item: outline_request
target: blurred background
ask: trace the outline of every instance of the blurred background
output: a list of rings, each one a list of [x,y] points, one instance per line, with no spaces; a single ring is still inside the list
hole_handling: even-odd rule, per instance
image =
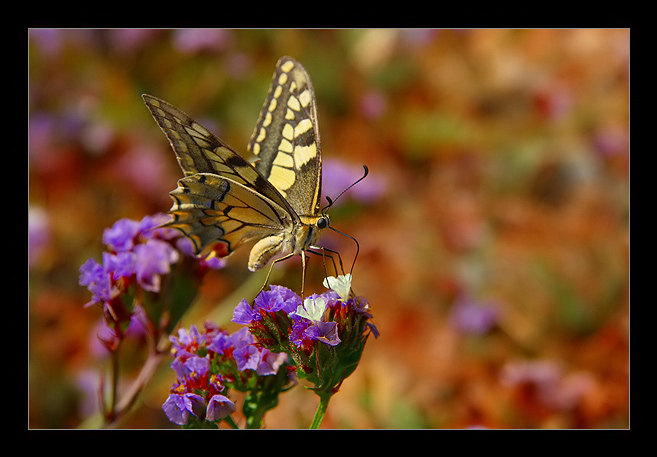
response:
[[[29,428],[72,428],[89,426],[97,408],[98,378],[108,365],[107,354],[96,338],[102,317],[99,308],[82,308],[91,295],[78,284],[79,268],[90,256],[100,261],[102,231],[124,216],[135,219],[170,209],[169,193],[182,175],[166,139],[142,102],[141,93],[154,94],[183,110],[244,154],[279,57],[287,54],[303,62],[315,86],[324,162],[324,195],[334,196],[360,176],[365,163],[371,174],[341,198],[330,213],[333,226],[359,240],[360,252],[354,271],[353,290],[369,299],[381,337],[369,339],[360,366],[332,399],[322,428],[628,428],[629,420],[628,220],[629,216],[629,30],[66,30],[30,29],[29,38]],[[183,321],[184,327],[211,319],[233,331],[232,310],[242,297],[251,300],[263,282],[245,268],[249,249],[237,250],[224,269],[207,274],[196,304]],[[120,428],[174,428],[160,409],[176,376],[166,361],[146,389]],[[319,399],[311,391],[298,387],[282,395],[279,407],[266,415],[267,428],[308,428]],[[300,262],[294,259],[275,266],[275,283],[299,290]],[[126,386],[143,361],[142,341],[137,337],[124,348]],[[329,232],[320,244],[340,251],[347,266],[356,252],[351,240]],[[312,257],[305,292],[322,292],[322,261]]]

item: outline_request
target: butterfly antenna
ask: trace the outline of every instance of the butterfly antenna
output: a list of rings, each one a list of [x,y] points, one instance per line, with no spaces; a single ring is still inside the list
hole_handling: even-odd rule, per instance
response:
[[[350,274],[353,274],[353,269],[355,265],[359,252],[359,244],[357,240],[353,237],[347,234],[340,231],[329,225],[328,228],[342,235],[351,239],[355,242],[357,250],[350,270]]]
[[[335,199],[331,199],[330,197],[326,196],[328,203],[321,211],[323,215],[347,190],[348,190],[357,184],[361,181],[368,175],[369,171],[368,167],[365,165],[363,165],[364,170],[364,174],[357,180],[342,191]],[[351,239],[355,242],[357,250],[349,273],[353,273],[353,269],[359,252],[359,244],[357,240],[353,237],[336,229],[329,224],[328,228],[342,235]]]
[[[342,191],[335,199],[331,199],[330,197],[326,196],[328,203],[321,211],[324,214],[326,210],[332,206],[344,193],[357,184],[361,181],[368,175],[369,171],[368,167],[365,165],[363,165],[364,170],[364,174],[357,180]]]

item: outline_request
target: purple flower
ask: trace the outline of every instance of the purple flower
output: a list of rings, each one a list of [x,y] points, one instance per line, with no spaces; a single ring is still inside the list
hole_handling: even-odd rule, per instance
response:
[[[368,322],[367,325],[370,329],[375,338],[378,338],[380,334],[380,333],[377,328],[373,323]]]
[[[244,325],[250,325],[252,322],[260,320],[261,318],[260,314],[243,298],[233,311],[233,318],[230,320],[233,322]]]
[[[287,361],[288,358],[286,353],[274,353],[263,347],[260,351],[260,360],[258,365],[256,369],[257,373],[262,376],[274,375],[277,373],[280,366]]]
[[[341,342],[338,336],[338,329],[337,322],[326,322],[326,312],[330,302],[331,304],[338,296],[334,291],[330,291],[326,294],[320,295],[314,294],[304,300],[303,305],[298,305],[297,310],[289,314],[295,322],[292,327],[292,332],[289,340],[299,347],[305,346],[307,338],[324,343],[331,346],[335,346]]]
[[[465,295],[457,299],[450,316],[450,323],[456,328],[466,333],[479,334],[483,334],[490,330],[495,325],[498,314],[498,310],[494,303],[477,302]]]
[[[233,346],[233,343],[227,332],[223,331],[215,335],[207,347],[211,351],[223,355],[227,349]]]
[[[172,219],[169,215],[159,213],[151,216],[146,216],[140,221],[121,219],[103,232],[103,241],[110,249],[102,254],[102,265],[91,259],[80,267],[80,285],[86,286],[92,294],[92,300],[86,305],[105,303],[109,308],[110,313],[114,314],[115,310],[109,302],[136,280],[138,286],[147,291],[156,293],[160,292],[161,275],[170,273],[172,264],[177,263],[181,254],[173,245],[182,238],[179,231],[161,226]],[[224,260],[216,259],[213,261],[200,261],[200,267],[221,268]],[[130,278],[122,282],[121,278]]]
[[[153,215],[147,215],[139,222],[138,229],[139,232],[143,238],[158,238],[167,240],[179,237],[181,233],[174,228],[160,227],[171,220],[171,216],[163,213],[157,213]]]
[[[279,299],[279,296],[271,291],[263,291],[254,299],[254,309],[262,309],[268,312],[275,312],[282,308],[282,303]]]
[[[310,339],[319,341],[330,346],[337,346],[341,341],[338,335],[338,331],[337,322],[320,322],[316,321],[311,326],[306,329],[305,333]]]
[[[362,314],[369,318],[373,318],[373,315],[369,312],[370,306],[369,308],[369,303],[367,299],[363,297],[359,297],[359,299],[351,299],[346,302],[352,307],[352,309],[357,313]]]
[[[237,344],[233,356],[240,371],[244,371],[248,369],[255,370],[259,375],[264,376],[272,375],[277,373],[278,369],[283,363],[287,361],[287,353],[273,353],[265,348],[260,348],[253,343],[243,344]]]
[[[98,282],[101,276],[106,276],[106,273],[102,265],[100,265],[94,258],[90,258],[79,268],[80,274],[79,281],[79,285],[84,286],[88,286],[94,283]]]
[[[103,264],[108,272],[111,273],[113,279],[116,280],[121,277],[131,277],[135,272],[136,268],[135,253],[128,251],[123,251],[116,254],[112,254],[105,252],[102,253]]]
[[[92,300],[84,306],[89,306],[98,303],[109,302],[117,292],[112,288],[111,275],[104,267],[92,258],[90,258],[79,269],[80,273],[79,284],[83,286],[87,286],[88,290],[92,293]]]
[[[197,381],[207,376],[209,371],[210,365],[210,360],[204,357],[191,357],[183,364],[182,369],[183,374],[185,378],[190,380]]]
[[[130,317],[130,323],[126,331],[126,335],[137,336],[143,336],[147,335],[148,331],[148,319],[145,309],[136,304]]]
[[[305,346],[309,338],[306,335],[306,331],[312,324],[310,320],[299,318],[292,326],[291,332],[289,338],[291,343],[295,345],[296,347],[301,348]],[[292,314],[291,317],[296,317],[296,315]]]
[[[187,393],[181,394],[175,393],[171,393],[165,402],[162,407],[165,413],[171,422],[181,425],[187,424],[190,414],[191,414],[199,418],[205,408],[205,402],[201,396],[193,393]]]
[[[112,227],[104,230],[102,238],[103,243],[116,252],[133,250],[135,238],[139,232],[139,223],[140,222],[125,218],[115,222]]]
[[[231,400],[224,396],[219,394],[215,394],[209,399],[206,415],[206,419],[212,421],[216,421],[224,418],[235,412],[236,406]]]
[[[290,308],[290,310],[296,309],[296,305],[290,305],[297,300],[286,292],[291,292],[292,295],[298,297],[298,296],[285,287],[279,286],[271,286],[278,288],[268,291],[263,291],[254,299],[254,309],[262,309],[267,312],[274,312],[286,308]],[[301,301],[299,297],[299,302]]]
[[[243,371],[248,369],[257,370],[260,360],[260,354],[258,349],[255,345],[250,344],[237,347],[233,353],[237,366],[238,370]]]
[[[175,242],[177,249],[183,253],[190,256],[195,256],[194,250],[194,246],[192,242],[189,238],[183,237],[179,237]]]
[[[208,256],[208,257],[201,259],[200,260],[201,265],[210,268],[215,269],[219,269],[223,268],[226,264],[226,260],[222,258],[215,256]]]
[[[198,345],[200,337],[200,334],[197,327],[194,325],[190,325],[189,333],[185,328],[178,329],[178,337],[172,335],[168,338],[173,345],[172,348],[172,352],[176,353],[177,351],[184,350],[194,352],[198,349]]]
[[[230,335],[230,339],[234,347],[239,348],[251,344],[255,342],[253,335],[248,331],[248,328],[244,327]]]
[[[244,325],[249,325],[254,322],[261,321],[263,317],[258,311],[261,310],[272,313],[277,311],[282,310],[287,314],[296,310],[301,303],[301,298],[295,293],[289,289],[283,286],[271,285],[269,291],[263,291],[255,298],[253,308],[246,300],[242,300],[236,307],[233,313],[233,317],[231,321],[237,323]]]
[[[179,258],[179,253],[169,243],[156,239],[146,240],[146,243],[135,246],[134,250],[136,257],[136,272],[137,280],[144,289],[154,292],[159,292],[160,288],[160,274],[165,274],[170,272],[170,265],[177,262]]]
[[[192,358],[194,358],[198,356],[185,350],[181,350],[176,352],[174,360],[170,363],[170,368],[173,369],[176,374],[178,382],[182,383],[186,383],[186,370],[184,366],[186,361]]]
[[[285,287],[277,285],[271,285],[270,290],[272,294],[277,296],[277,299],[280,304],[280,309],[289,314],[291,312],[295,311],[302,302],[302,300],[300,296],[291,290]]]

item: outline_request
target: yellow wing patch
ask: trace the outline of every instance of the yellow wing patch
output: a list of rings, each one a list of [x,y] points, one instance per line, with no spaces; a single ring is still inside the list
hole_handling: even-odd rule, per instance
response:
[[[286,199],[299,215],[317,215],[321,190],[321,157],[313,88],[308,75],[300,63],[288,57],[280,59],[272,80],[272,85],[248,147],[259,159],[255,166],[277,189]]]

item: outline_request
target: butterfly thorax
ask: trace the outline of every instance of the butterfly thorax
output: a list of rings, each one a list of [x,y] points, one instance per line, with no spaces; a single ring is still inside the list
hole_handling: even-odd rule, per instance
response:
[[[329,226],[330,221],[327,215],[319,216],[299,216],[301,223],[295,225],[293,230],[279,233],[263,238],[256,243],[251,250],[249,258],[248,267],[250,271],[256,271],[262,268],[272,258],[277,255],[284,256],[290,254],[301,254],[306,250],[315,245],[321,236],[323,230]]]

